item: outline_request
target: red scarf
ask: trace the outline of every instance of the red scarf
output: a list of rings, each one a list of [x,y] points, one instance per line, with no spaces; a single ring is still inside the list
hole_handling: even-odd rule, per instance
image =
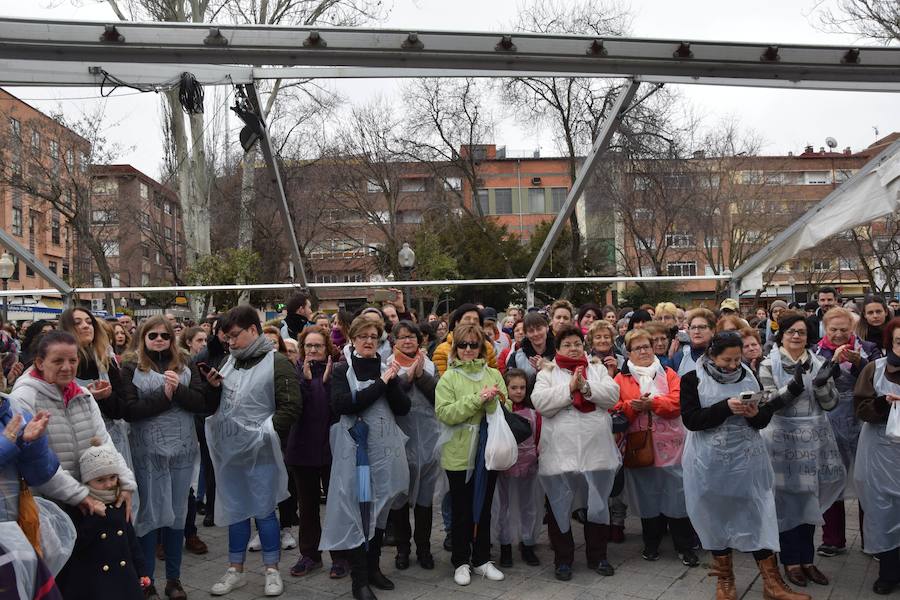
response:
[[[820,340],[818,344],[820,348],[831,350],[832,352],[836,351],[839,346],[835,344],[826,336]],[[849,346],[851,349],[855,348],[856,342],[856,338],[855,334],[851,334],[849,341],[845,344],[841,344]]]
[[[82,393],[82,389],[73,379],[62,392],[65,407],[67,407],[70,401]],[[46,382],[41,373],[36,370],[31,370],[31,376]]]
[[[558,367],[571,371],[574,375],[575,370],[579,367],[583,367],[584,372],[583,376],[587,379],[587,371],[588,363],[586,355],[582,354],[578,359],[573,359],[557,353],[555,359]],[[596,410],[596,405],[588,401],[579,389],[572,393],[573,400],[572,405],[580,412],[585,413],[589,413]]]

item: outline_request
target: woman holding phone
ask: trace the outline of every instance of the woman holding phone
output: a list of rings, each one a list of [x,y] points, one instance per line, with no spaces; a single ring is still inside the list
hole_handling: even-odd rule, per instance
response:
[[[732,560],[732,549],[752,553],[762,574],[765,597],[775,600],[808,600],[809,596],[794,592],[785,585],[779,573],[774,553],[780,549],[774,491],[774,474],[759,430],[767,426],[775,411],[784,406],[780,396],[760,406],[758,396],[761,386],[751,370],[741,362],[743,341],[740,333],[728,331],[714,335],[706,354],[698,361],[696,370],[688,373],[681,379],[680,397],[681,417],[685,427],[689,430],[682,460],[686,506],[691,520],[704,548],[712,552],[714,564],[710,574],[718,577],[716,600],[736,600],[737,596]]]

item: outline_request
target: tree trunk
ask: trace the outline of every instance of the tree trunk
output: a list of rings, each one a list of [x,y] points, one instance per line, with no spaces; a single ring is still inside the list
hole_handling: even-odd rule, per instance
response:
[[[252,204],[254,200],[255,174],[254,164],[256,153],[255,149],[244,154],[241,163],[241,185],[238,242],[238,248],[252,250],[254,233],[253,231]],[[239,304],[249,304],[250,298],[249,290],[240,292]],[[242,279],[238,282],[243,284],[247,282]]]

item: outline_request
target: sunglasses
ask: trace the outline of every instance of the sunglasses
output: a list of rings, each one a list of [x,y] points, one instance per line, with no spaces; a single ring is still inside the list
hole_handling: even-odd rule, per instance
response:
[[[161,340],[168,341],[171,339],[171,335],[167,332],[151,332],[147,334],[147,338],[152,341],[157,339],[159,337],[163,339]]]
[[[457,347],[462,349],[463,348],[472,350],[480,348],[483,345],[479,342],[459,342]]]

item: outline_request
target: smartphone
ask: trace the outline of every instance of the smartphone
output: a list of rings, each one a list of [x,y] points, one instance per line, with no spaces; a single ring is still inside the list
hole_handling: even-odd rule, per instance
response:
[[[684,344],[690,342],[689,334],[685,331],[679,331],[676,337],[680,343]]]
[[[739,399],[742,403],[747,404],[758,404],[767,400],[769,394],[765,391],[758,391],[756,392],[746,391],[740,393]]]
[[[395,291],[379,289],[374,291],[374,302],[392,302],[396,300],[397,295]]]
[[[198,362],[196,365],[200,373],[201,373],[205,378],[212,369],[208,364],[209,363],[204,362]]]

